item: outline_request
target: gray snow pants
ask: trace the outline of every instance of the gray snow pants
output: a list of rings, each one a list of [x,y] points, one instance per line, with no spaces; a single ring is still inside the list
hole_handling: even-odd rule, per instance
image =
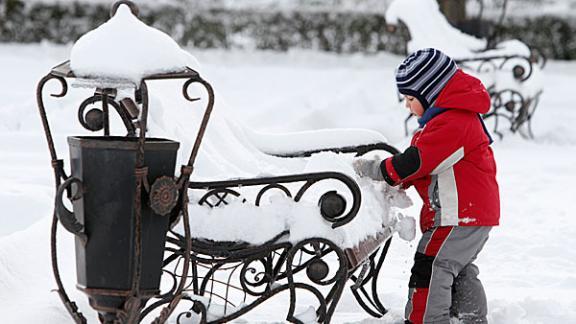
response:
[[[487,240],[492,226],[448,226],[434,228],[424,233],[418,245],[409,285],[409,296],[405,314],[408,323],[419,324],[450,324],[450,317],[458,317],[463,324],[486,324],[487,306],[485,293],[481,283],[477,276],[479,272],[478,268],[473,262]]]

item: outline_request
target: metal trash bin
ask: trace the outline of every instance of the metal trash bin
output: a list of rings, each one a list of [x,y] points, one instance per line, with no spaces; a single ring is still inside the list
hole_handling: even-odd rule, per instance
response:
[[[134,264],[136,226],[134,214],[138,208],[136,204],[136,187],[137,177],[135,173],[139,138],[129,137],[101,136],[87,137],[68,137],[71,168],[71,180],[62,184],[58,191],[57,204],[57,212],[61,214],[70,213],[62,203],[62,196],[65,189],[69,189],[73,203],[73,215],[83,227],[84,233],[76,236],[77,287],[89,296],[91,306],[98,311],[103,322],[112,321],[130,295],[133,276],[137,274]],[[162,271],[166,234],[169,228],[170,216],[157,214],[150,206],[148,193],[143,189],[141,193],[141,269],[139,285],[140,295],[144,298],[140,303],[140,307],[144,306],[144,301],[153,296],[158,295]],[[179,143],[168,139],[146,138],[144,146],[144,164],[147,168],[147,182],[151,184],[161,176],[174,177],[176,160]]]

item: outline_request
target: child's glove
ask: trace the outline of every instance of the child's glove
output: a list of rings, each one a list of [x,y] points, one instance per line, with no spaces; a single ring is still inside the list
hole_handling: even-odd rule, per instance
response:
[[[382,172],[380,168],[381,162],[379,159],[375,160],[370,160],[360,158],[353,160],[353,167],[355,171],[359,176],[364,177],[368,177],[374,180],[380,180],[378,181],[384,180]]]

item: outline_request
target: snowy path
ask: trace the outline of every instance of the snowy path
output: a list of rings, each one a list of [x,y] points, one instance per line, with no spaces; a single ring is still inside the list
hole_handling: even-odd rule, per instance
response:
[[[576,79],[576,63],[551,62],[546,71],[546,89],[534,120],[535,141],[531,142],[510,136],[494,145],[498,166],[502,199],[502,226],[494,230],[486,248],[477,261],[489,299],[491,324],[576,323],[576,224],[574,206],[576,195],[576,110],[571,96]],[[380,131],[400,147],[406,146],[402,122],[406,112],[394,104],[393,69],[401,58],[391,55],[339,57],[317,53],[300,52],[288,54],[203,51],[195,54],[206,71],[204,75],[223,95],[233,117],[258,130],[269,131],[305,130],[329,127],[362,127]],[[65,59],[68,54],[67,48],[44,45],[0,45],[0,112],[0,204],[5,212],[0,215],[0,311],[4,323],[36,323],[40,318],[49,323],[62,323],[66,317],[57,296],[48,290],[54,287],[49,269],[47,241],[48,222],[52,201],[51,179],[48,155],[36,113],[34,91],[37,80],[52,66]],[[369,319],[356,305],[350,293],[346,292],[335,316],[335,322],[400,323],[414,245],[397,239],[393,243],[383,272],[382,299],[391,309],[390,314],[380,320]],[[245,319],[250,322],[282,321],[287,304],[278,298]],[[408,211],[417,217],[417,205]],[[80,308],[87,309],[86,301],[80,300]],[[73,268],[72,263],[64,261],[63,267]],[[23,286],[24,281],[30,282],[33,286]],[[40,219],[39,224],[25,230]]]

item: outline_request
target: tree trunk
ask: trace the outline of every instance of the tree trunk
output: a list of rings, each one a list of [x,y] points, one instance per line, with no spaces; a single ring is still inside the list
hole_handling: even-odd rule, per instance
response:
[[[441,12],[445,15],[447,19],[453,26],[457,26],[461,25],[461,23],[465,21],[466,17],[466,0],[437,0],[440,6]]]

